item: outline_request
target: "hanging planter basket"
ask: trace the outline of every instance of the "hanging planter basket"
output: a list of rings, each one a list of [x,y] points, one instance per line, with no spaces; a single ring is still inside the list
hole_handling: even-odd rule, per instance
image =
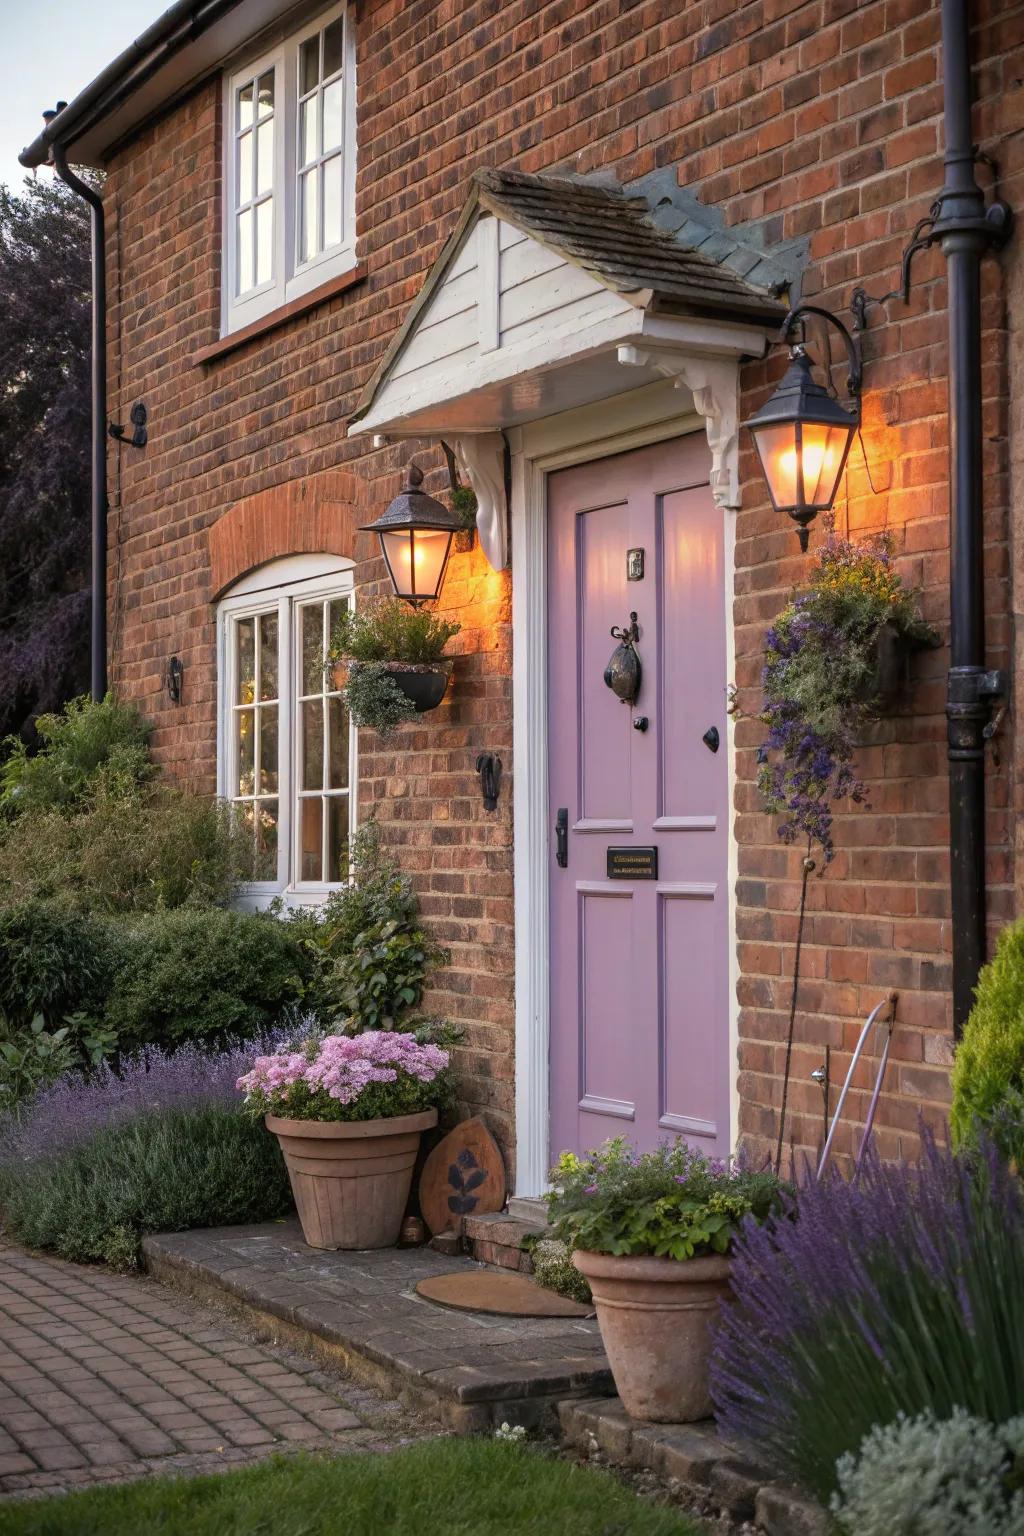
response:
[[[438,708],[445,696],[452,673],[452,661],[419,664],[400,662],[378,663],[419,714]],[[333,663],[331,670],[333,688],[342,690],[349,679],[350,669],[361,664],[344,659]]]

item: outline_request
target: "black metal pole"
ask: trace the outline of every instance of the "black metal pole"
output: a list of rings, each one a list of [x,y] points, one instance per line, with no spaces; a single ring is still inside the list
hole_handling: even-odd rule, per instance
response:
[[[63,147],[56,142],[52,147],[53,164],[59,177],[77,194],[88,203],[91,211],[92,303],[91,360],[92,454],[91,465],[91,696],[96,701],[102,700],[107,690],[106,596],[107,526],[106,446],[107,434],[105,221],[102,197],[69,168]]]
[[[970,1011],[986,948],[984,735],[991,699],[1001,691],[1001,677],[985,669],[980,265],[983,255],[1007,234],[1009,213],[1001,203],[986,209],[985,195],[976,178],[971,122],[969,0],[942,0],[942,44],[944,80],[945,184],[934,229],[946,258],[948,275],[951,655],[947,689],[954,1026],[958,1035]]]

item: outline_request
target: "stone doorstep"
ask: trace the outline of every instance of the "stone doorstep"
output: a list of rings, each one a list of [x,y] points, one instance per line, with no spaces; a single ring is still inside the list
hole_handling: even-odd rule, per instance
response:
[[[538,1430],[556,1430],[559,1402],[578,1396],[591,1398],[614,1389],[595,1323],[583,1320],[532,1320],[462,1314],[433,1306],[412,1294],[419,1278],[471,1266],[466,1258],[445,1259],[428,1249],[383,1250],[378,1254],[344,1254],[308,1249],[293,1222],[148,1237],[142,1242],[146,1268],[155,1279],[234,1313],[259,1336],[270,1337],[349,1374],[411,1408],[437,1418],[456,1433],[486,1432],[505,1421]]]
[[[545,1225],[513,1216],[508,1211],[464,1217],[462,1231],[471,1255],[477,1262],[509,1269],[526,1274],[533,1274],[533,1263],[529,1248],[524,1245],[528,1240],[544,1236],[547,1229]],[[446,1250],[438,1243],[441,1252]]]
[[[831,1526],[825,1510],[795,1490],[771,1480],[771,1475],[721,1438],[711,1420],[689,1425],[649,1424],[630,1419],[617,1396],[589,1400],[576,1398],[559,1404],[558,1411],[563,1440],[588,1455],[599,1453],[611,1463],[635,1470],[646,1470],[679,1484],[685,1494],[696,1501],[705,1501],[737,1520],[754,1520],[768,1536],[828,1536]]]

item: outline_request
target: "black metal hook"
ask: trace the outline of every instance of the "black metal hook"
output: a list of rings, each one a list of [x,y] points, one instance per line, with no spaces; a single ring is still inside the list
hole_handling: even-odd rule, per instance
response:
[[[476,761],[476,769],[480,778],[485,811],[496,811],[499,795],[502,772],[502,759],[491,754],[481,754]]]
[[[147,422],[148,418],[147,408],[143,402],[137,402],[131,407],[130,418],[133,429],[131,436],[128,436],[127,429],[123,424],[111,421],[108,426],[109,435],[116,440],[136,448],[146,447],[148,440]]]

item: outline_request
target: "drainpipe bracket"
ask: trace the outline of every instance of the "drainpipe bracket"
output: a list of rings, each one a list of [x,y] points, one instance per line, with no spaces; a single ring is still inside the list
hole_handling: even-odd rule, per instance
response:
[[[984,756],[985,741],[994,734],[989,728],[992,706],[1007,697],[1008,681],[1006,672],[1001,669],[986,669],[979,667],[956,667],[949,670],[946,711],[948,726],[948,754],[951,761],[976,760]]]
[[[940,242],[956,236],[972,237],[985,249],[999,249],[1007,243],[1013,231],[1014,217],[1012,207],[1002,199],[996,199],[982,208],[975,199],[966,199],[962,193],[955,192],[942,192],[936,202],[936,217],[928,238],[929,243]],[[946,211],[946,203],[953,205]]]

